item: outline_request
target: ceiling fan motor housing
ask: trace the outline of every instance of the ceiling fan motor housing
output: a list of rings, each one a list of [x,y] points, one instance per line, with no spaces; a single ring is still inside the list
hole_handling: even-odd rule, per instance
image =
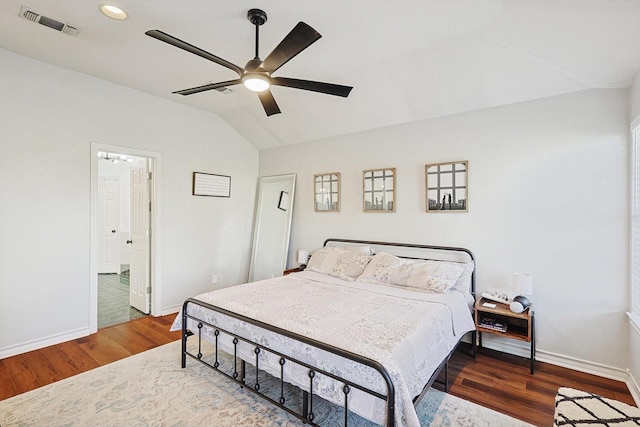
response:
[[[262,63],[261,59],[256,57],[248,61],[246,65],[245,66],[245,72],[254,72],[259,71],[259,67],[260,67]]]
[[[267,20],[267,13],[260,9],[250,9],[247,14],[247,17],[252,24],[255,25],[263,25]]]

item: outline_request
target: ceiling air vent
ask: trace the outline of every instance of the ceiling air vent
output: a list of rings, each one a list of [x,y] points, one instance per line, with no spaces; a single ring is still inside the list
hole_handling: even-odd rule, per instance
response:
[[[76,36],[79,32],[79,28],[69,25],[46,16],[44,16],[33,10],[22,5],[19,16],[30,21],[35,22],[58,31],[66,34]]]

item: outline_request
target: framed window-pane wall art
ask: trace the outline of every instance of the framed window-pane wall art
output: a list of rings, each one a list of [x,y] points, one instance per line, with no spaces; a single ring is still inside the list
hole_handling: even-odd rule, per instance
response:
[[[329,173],[314,175],[314,210],[317,212],[340,212],[340,173],[335,172],[333,173]]]
[[[459,161],[457,162],[430,164],[425,165],[426,185],[427,212],[468,212],[468,161]]]
[[[363,195],[364,203],[363,208],[364,212],[395,212],[396,205],[395,200],[395,192],[396,168],[383,169],[367,170],[363,171]]]

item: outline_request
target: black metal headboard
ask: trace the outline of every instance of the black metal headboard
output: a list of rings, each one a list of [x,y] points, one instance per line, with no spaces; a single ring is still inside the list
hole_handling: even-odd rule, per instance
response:
[[[471,292],[475,297],[476,286],[475,282],[476,264],[475,257],[469,249],[458,247],[400,243],[347,239],[335,238],[327,238],[322,246],[347,245],[364,245],[371,246],[374,250],[378,247],[387,250],[397,256],[402,258],[444,261],[458,262],[462,263],[471,261],[475,264],[471,277]]]

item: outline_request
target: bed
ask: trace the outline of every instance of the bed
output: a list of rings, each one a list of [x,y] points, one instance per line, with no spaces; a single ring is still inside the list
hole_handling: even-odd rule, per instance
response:
[[[182,367],[189,358],[201,362],[311,425],[322,425],[318,402],[328,402],[341,408],[344,426],[349,424],[351,413],[377,424],[419,427],[415,407],[442,370],[447,374],[447,362],[463,336],[471,331],[475,355],[475,329],[471,313],[475,288],[475,261],[472,252],[463,248],[331,238],[325,241],[323,247],[313,253],[307,269],[301,272],[218,290],[187,299],[171,329],[182,329]],[[300,399],[291,399],[291,387],[301,392]],[[225,354],[230,356],[231,363],[220,363]]]

